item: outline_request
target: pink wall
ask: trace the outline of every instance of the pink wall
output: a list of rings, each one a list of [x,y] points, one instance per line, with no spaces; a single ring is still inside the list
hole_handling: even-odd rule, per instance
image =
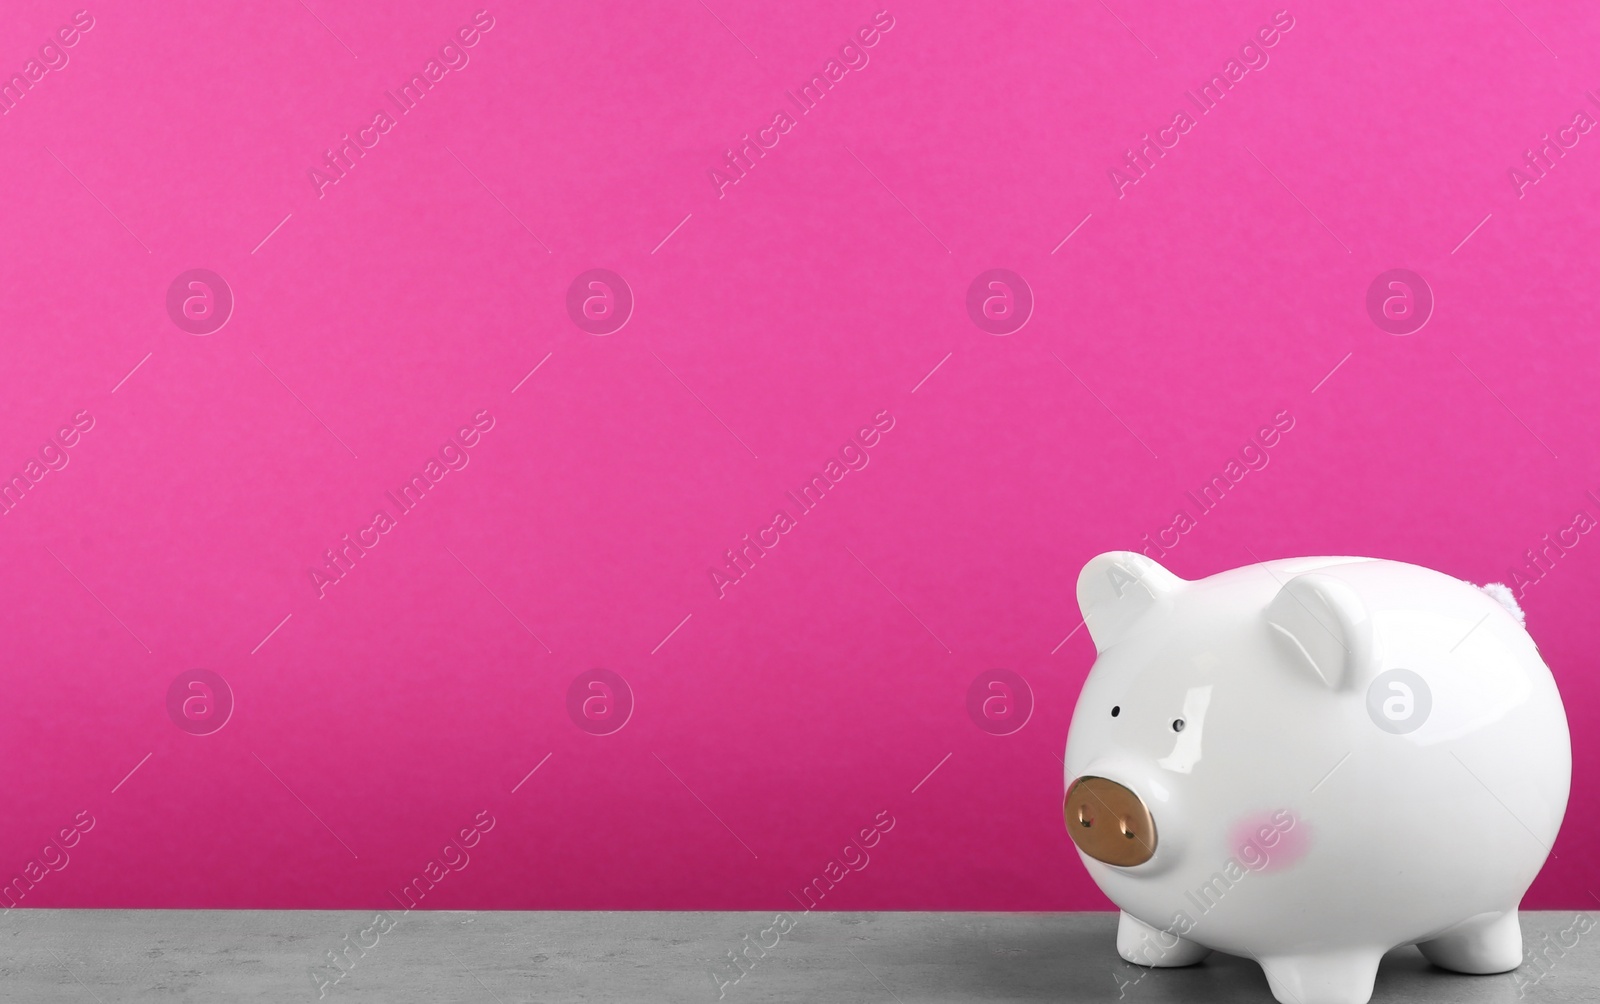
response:
[[[1071,595],[1082,562],[1170,526],[1175,509],[1281,411],[1294,427],[1165,560],[1190,578],[1274,555],[1356,553],[1410,560],[1480,582],[1522,569],[1529,623],[1568,698],[1577,765],[1568,822],[1528,905],[1588,907],[1600,819],[1594,783],[1600,539],[1582,534],[1538,576],[1524,554],[1600,507],[1593,411],[1600,136],[1569,129],[1579,111],[1600,118],[1600,24],[1553,3],[1292,6],[1268,49],[1242,47],[1279,8],[1248,3],[892,6],[869,49],[839,51],[876,12],[865,4],[670,3],[491,7],[471,47],[438,54],[477,7],[316,0],[303,5],[99,5],[71,48],[38,52],[76,8],[34,1],[0,25],[0,71],[54,62],[1,119],[0,471],[40,476],[0,521],[6,711],[0,731],[0,872],[40,876],[25,906],[379,907],[430,865],[450,873],[421,905],[462,908],[778,908],[876,819],[881,839],[827,902],[838,908],[1066,909],[1103,907],[1062,831],[1059,750],[1092,650]],[[1420,274],[1434,299],[1425,328],[1401,337],[1368,316],[1368,286],[1394,267]],[[1020,731],[986,733],[967,711],[975,678],[1001,668],[1025,679],[1033,701]],[[968,286],[997,267],[1020,274],[1033,300],[1026,325],[985,317]],[[785,508],[793,516],[744,578],[721,589],[711,572]],[[591,268],[620,274],[633,300],[574,305],[593,335],[568,315],[569,286]],[[805,515],[787,495],[841,452],[856,465]],[[709,173],[746,133],[777,143],[722,191]],[[856,63],[808,113],[785,96],[835,58]],[[314,584],[325,551],[365,532],[373,545],[338,582]],[[1206,113],[1185,94],[1235,59],[1256,64]],[[385,97],[434,59],[456,62],[409,113]],[[1574,143],[1535,184],[1510,175],[1545,134]],[[453,440],[420,504],[403,515],[389,496]],[[173,283],[192,268],[220,275],[234,302],[220,331],[221,302]],[[1146,134],[1175,143],[1137,181],[1124,156]],[[323,155],[346,135],[373,144],[337,181]]]

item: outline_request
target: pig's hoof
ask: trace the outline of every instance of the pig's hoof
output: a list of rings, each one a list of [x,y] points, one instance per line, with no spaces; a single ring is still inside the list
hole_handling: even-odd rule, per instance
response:
[[[1417,946],[1424,956],[1435,965],[1458,972],[1472,974],[1496,974],[1516,969],[1523,961],[1522,939],[1517,912],[1513,910],[1500,915],[1472,918],[1446,934]]]
[[[1194,942],[1185,940],[1169,932],[1157,929],[1124,912],[1120,914],[1117,938],[1118,954],[1128,962],[1151,967],[1179,967],[1195,964],[1210,954],[1210,950]]]
[[[1280,1004],[1365,1004],[1371,999],[1376,973],[1383,951],[1366,949],[1348,949],[1323,954],[1257,959],[1266,974],[1271,992]]]

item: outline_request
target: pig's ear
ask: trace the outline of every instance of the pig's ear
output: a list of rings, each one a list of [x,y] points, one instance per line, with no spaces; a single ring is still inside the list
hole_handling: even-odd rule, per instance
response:
[[[1102,652],[1128,634],[1133,625],[1151,610],[1169,605],[1171,598],[1183,585],[1183,581],[1149,558],[1134,552],[1119,551],[1102,554],[1092,559],[1081,571],[1077,585],[1078,602],[1097,652]]]
[[[1352,683],[1360,671],[1372,658],[1372,624],[1364,603],[1352,588],[1339,580],[1322,573],[1306,573],[1292,578],[1282,586],[1265,611],[1267,620],[1283,651],[1299,668],[1310,670],[1328,689],[1339,689]]]

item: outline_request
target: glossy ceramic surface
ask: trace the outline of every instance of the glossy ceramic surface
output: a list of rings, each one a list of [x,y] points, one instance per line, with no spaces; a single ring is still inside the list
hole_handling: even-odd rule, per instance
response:
[[[1510,601],[1436,571],[1393,561],[1345,557],[1280,559],[1185,582],[1141,554],[1117,552],[1095,557],[1080,573],[1077,597],[1098,653],[1075,710],[1065,750],[1066,792],[1078,778],[1103,779],[1130,797],[1098,803],[1100,831],[1074,822],[1068,798],[1067,825],[1095,882],[1124,911],[1117,943],[1123,958],[1148,965],[1189,965],[1214,948],[1260,962],[1276,997],[1287,1004],[1359,1004],[1369,999],[1378,959],[1390,948],[1415,943],[1434,963],[1463,972],[1505,972],[1522,962],[1516,907],[1550,851],[1566,807],[1572,766],[1567,721],[1553,678]],[[1102,833],[1148,819],[1151,853],[1128,854]]]

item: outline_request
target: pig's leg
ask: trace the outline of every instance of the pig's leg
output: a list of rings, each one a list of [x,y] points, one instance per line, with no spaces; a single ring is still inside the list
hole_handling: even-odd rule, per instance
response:
[[[1169,932],[1156,929],[1123,911],[1120,915],[1117,937],[1118,954],[1125,960],[1140,965],[1156,967],[1178,967],[1191,965],[1202,960],[1211,951],[1194,942],[1185,940]]]
[[[1266,974],[1271,991],[1280,1004],[1365,1004],[1371,999],[1376,973],[1383,951],[1374,949],[1343,949],[1311,955],[1283,956],[1257,959]]]
[[[1458,972],[1473,974],[1490,974],[1506,972],[1517,968],[1523,961],[1522,938],[1516,910],[1501,914],[1475,917],[1458,926],[1446,934],[1417,946],[1424,956],[1435,965]]]

